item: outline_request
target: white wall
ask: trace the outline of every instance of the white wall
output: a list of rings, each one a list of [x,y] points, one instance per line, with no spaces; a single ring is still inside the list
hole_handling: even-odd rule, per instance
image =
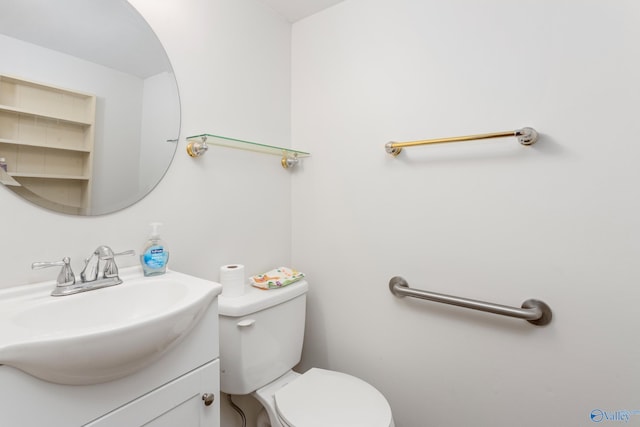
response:
[[[174,73],[162,72],[162,73],[146,78],[144,82],[141,135],[139,174],[139,188],[144,194],[159,182],[169,166],[175,151],[176,144],[170,141],[176,137],[175,133],[180,126],[179,94],[175,91],[176,85]],[[166,102],[170,98],[174,102]]]
[[[591,410],[640,410],[640,347],[637,340],[638,262],[640,231],[638,100],[640,96],[640,7],[636,1],[554,0],[531,1],[485,0],[416,1],[412,0],[351,0],[293,25],[292,138],[295,146],[313,154],[293,181],[293,265],[308,273],[311,286],[303,367],[320,366],[352,373],[373,383],[389,398],[398,427],[449,426],[588,426]],[[523,321],[391,295],[387,283],[394,274],[404,276],[412,287],[516,306],[531,297],[550,304],[555,317],[548,327],[535,327]],[[384,143],[517,129],[529,125],[542,133],[535,147],[520,147],[515,138],[406,149],[397,159],[385,154]],[[629,425],[640,425],[640,415],[632,415]]]

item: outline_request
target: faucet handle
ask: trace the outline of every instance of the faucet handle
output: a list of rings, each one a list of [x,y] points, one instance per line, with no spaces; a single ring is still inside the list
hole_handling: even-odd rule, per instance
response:
[[[94,255],[98,256],[100,260],[107,260],[112,259],[116,256],[127,255],[134,255],[136,251],[132,250],[128,250],[123,252],[118,253],[114,253],[110,247],[104,245],[99,247],[94,251]]]
[[[72,270],[69,257],[64,257],[61,261],[51,262],[36,262],[32,263],[32,269],[39,269],[57,266],[61,266],[62,268],[57,278],[57,286],[69,286],[75,284],[75,276]]]
[[[114,253],[113,256],[116,257],[114,256],[131,255],[135,255],[135,250],[129,250],[118,253]]]
[[[118,273],[118,268],[115,262],[115,257],[125,255],[135,255],[135,250],[128,250],[123,252],[117,253],[112,253],[111,257],[105,258],[105,264],[103,272],[103,278],[111,278],[118,277],[119,271]]]

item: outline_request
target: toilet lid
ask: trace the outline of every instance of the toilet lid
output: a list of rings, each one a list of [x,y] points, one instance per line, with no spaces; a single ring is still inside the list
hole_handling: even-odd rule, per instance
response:
[[[361,379],[343,373],[313,368],[275,393],[276,410],[283,421],[292,427],[389,427],[391,423],[391,410],[388,403],[382,394],[372,386]]]

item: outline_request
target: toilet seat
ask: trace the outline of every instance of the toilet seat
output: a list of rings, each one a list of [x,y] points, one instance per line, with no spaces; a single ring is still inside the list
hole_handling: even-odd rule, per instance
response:
[[[372,386],[361,379],[342,373],[315,368],[314,367],[275,393],[275,404],[278,415],[286,426],[293,427],[388,427],[392,425],[392,414],[388,403],[382,394]]]

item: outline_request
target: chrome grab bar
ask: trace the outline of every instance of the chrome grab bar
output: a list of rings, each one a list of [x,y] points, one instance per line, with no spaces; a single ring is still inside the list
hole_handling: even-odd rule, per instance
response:
[[[541,326],[549,324],[552,318],[552,312],[549,306],[544,302],[534,299],[529,299],[523,302],[521,308],[514,307],[480,301],[409,288],[407,281],[401,277],[397,276],[390,279],[389,286],[391,293],[398,297],[410,296],[416,298],[478,310],[526,320],[535,325]]]

